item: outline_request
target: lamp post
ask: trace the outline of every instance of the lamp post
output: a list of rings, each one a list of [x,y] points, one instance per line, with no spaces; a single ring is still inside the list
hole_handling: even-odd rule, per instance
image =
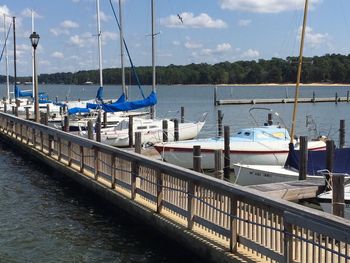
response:
[[[35,122],[39,122],[39,106],[38,87],[38,81],[36,69],[36,48],[37,48],[40,37],[36,32],[34,32],[30,35],[29,39],[30,38],[33,49],[34,68],[34,108]]]

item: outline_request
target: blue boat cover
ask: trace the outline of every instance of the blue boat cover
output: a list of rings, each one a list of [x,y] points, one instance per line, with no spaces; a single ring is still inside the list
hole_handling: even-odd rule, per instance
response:
[[[101,109],[102,107],[102,105],[103,101],[100,102],[102,103],[87,103],[86,108],[93,109]],[[113,103],[124,103],[125,101],[125,94],[123,93],[116,102]]]
[[[32,91],[21,91],[21,90],[16,84],[15,87],[15,97],[16,99],[20,97],[33,97]]]
[[[135,101],[126,101],[121,103],[117,101],[117,102],[110,104],[101,104],[101,108],[106,112],[111,112],[126,111],[138,109],[146,107],[155,105],[157,102],[157,98],[156,94],[153,90],[150,95],[146,98],[141,100]]]
[[[79,113],[89,113],[90,111],[91,110],[87,108],[83,108],[75,107],[70,109],[69,108],[68,113],[69,115],[73,115]]]
[[[334,150],[333,169],[333,173],[343,173],[350,174],[350,148],[339,148]],[[317,175],[317,171],[326,169],[327,155],[326,150],[320,151],[308,151],[308,158],[307,171],[308,175]],[[293,145],[290,145],[289,154],[285,164],[285,167],[289,168],[293,168],[299,170],[300,151],[294,149]]]

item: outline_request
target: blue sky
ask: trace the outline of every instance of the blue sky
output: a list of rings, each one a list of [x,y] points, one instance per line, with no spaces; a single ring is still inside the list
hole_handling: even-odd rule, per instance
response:
[[[201,63],[203,62],[211,64],[224,61],[267,59],[278,57],[284,58],[297,55],[299,50],[300,29],[302,22],[304,0],[155,0],[156,8],[157,53],[156,58],[157,65]],[[96,0],[4,0],[0,6],[0,13],[16,17],[17,47],[17,68],[19,76],[31,75],[31,48],[29,37],[31,30],[30,10],[35,10],[35,31],[40,34],[40,41],[37,51],[39,73],[68,72],[98,68],[98,62],[96,12]],[[350,54],[350,0],[309,0],[310,4],[308,15],[306,42],[304,55],[311,56],[331,53]],[[151,13],[150,0],[123,0],[124,36],[136,66],[151,65]],[[100,0],[101,18],[101,27],[103,39],[103,68],[120,67],[119,32],[108,0]],[[8,73],[13,74],[13,41],[11,32],[8,47],[10,68]],[[2,49],[4,40],[3,17],[0,19],[0,41]],[[4,59],[0,64],[0,74],[4,74]],[[118,5],[116,0],[112,1],[118,13]],[[178,13],[183,22],[177,17]],[[12,21],[8,18],[7,23]]]

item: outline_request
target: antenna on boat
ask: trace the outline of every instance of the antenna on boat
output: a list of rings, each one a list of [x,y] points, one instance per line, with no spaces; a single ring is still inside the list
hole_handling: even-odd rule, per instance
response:
[[[303,55],[304,41],[306,25],[307,16],[308,8],[308,0],[305,0],[304,15],[302,28],[301,37],[300,50],[299,55],[299,59],[297,73],[297,77],[295,93],[294,102],[294,106],[292,119],[291,136],[291,143],[293,143],[294,136],[295,132],[296,120],[297,107],[298,103],[299,91],[300,82],[302,66]]]

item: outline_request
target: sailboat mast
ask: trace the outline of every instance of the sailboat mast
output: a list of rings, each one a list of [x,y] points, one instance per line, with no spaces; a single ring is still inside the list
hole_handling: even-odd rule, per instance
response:
[[[35,76],[34,68],[35,64],[34,66],[34,49],[32,49],[32,93],[34,97],[35,95],[34,96],[35,92],[35,79],[33,78],[35,78],[34,74]],[[32,9],[31,12],[31,19],[32,25],[31,23],[32,32],[35,32],[34,21],[34,13]]]
[[[152,30],[151,34],[152,40],[152,91],[155,92],[156,88],[156,76],[155,57],[155,16],[155,5],[154,0],[151,0],[151,7],[152,25]],[[151,106],[150,112],[151,116],[151,118],[154,118],[156,114],[155,113],[155,106]]]
[[[308,8],[308,0],[305,0],[304,14],[302,30],[301,35],[301,41],[300,46],[299,57],[297,73],[296,88],[295,90],[294,105],[292,120],[291,137],[291,143],[293,143],[293,139],[295,134],[296,118],[298,102],[301,73],[302,68],[303,54],[304,43],[306,24]]]
[[[6,14],[4,14],[4,30],[5,38],[4,38],[6,42],[5,43],[5,70],[6,78],[7,96],[7,100],[11,99],[10,98],[10,89],[9,82],[8,65],[8,56],[7,43],[7,39],[6,18]]]
[[[99,58],[99,67],[100,83],[100,87],[103,87],[103,82],[102,65],[102,44],[101,40],[102,32],[101,34],[100,16],[100,5],[99,0],[96,0],[97,14],[97,28],[98,40]]]
[[[14,55],[13,53],[14,59],[14,90],[17,84],[17,75],[16,58],[16,35],[15,22],[16,18],[14,16],[13,19],[13,39]],[[15,93],[15,90],[14,91]]]
[[[128,98],[128,91],[126,90],[125,77],[124,57],[124,46],[123,42],[124,38],[123,33],[123,19],[122,4],[122,0],[119,0],[119,15],[120,31],[119,29],[120,35],[120,45],[121,61],[122,87],[123,92],[126,98],[126,101]]]

